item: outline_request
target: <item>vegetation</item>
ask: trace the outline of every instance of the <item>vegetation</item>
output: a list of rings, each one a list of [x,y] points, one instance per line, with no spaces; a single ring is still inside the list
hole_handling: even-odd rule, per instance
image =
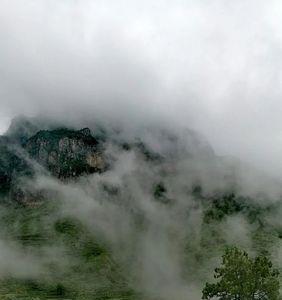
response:
[[[250,300],[254,299],[263,300],[275,300],[279,299],[279,280],[278,278],[279,274],[278,270],[273,269],[271,261],[265,256],[258,256],[252,260],[246,252],[234,247],[227,248],[222,258],[222,266],[215,269],[215,273],[214,277],[219,280],[217,283],[207,283],[203,291],[203,295],[202,299],[236,300]]]
[[[93,137],[88,127],[78,131],[63,128],[59,129],[35,131],[33,127],[26,123],[24,130],[9,137],[0,137],[0,194],[2,203],[0,209],[0,243],[13,243],[12,249],[22,257],[29,255],[41,272],[33,276],[29,271],[33,267],[24,265],[24,276],[0,270],[0,299],[53,299],[92,300],[115,299],[134,300],[138,299],[163,300],[167,297],[153,292],[164,282],[170,282],[174,277],[174,270],[181,284],[193,282],[202,284],[207,281],[207,269],[214,260],[221,256],[223,247],[229,244],[241,246],[244,241],[241,233],[247,233],[248,244],[246,248],[258,254],[254,259],[236,247],[226,248],[221,267],[215,270],[216,283],[207,283],[202,293],[203,299],[240,300],[254,299],[277,300],[279,296],[279,273],[272,266],[267,254],[280,250],[282,231],[280,223],[270,221],[269,217],[282,210],[280,202],[256,201],[240,195],[232,188],[207,193],[198,181],[194,187],[188,175],[182,183],[183,173],[177,174],[178,157],[183,157],[182,148],[168,148],[166,155],[155,152],[139,139],[121,144],[117,141],[120,151],[135,151],[137,164],[143,162],[133,171],[113,172],[119,180],[110,180],[105,176],[95,176],[97,180],[91,187],[91,177],[78,178],[79,176],[106,171],[108,166],[106,161],[104,167],[95,166],[95,155],[102,160],[107,159],[114,164],[115,157],[102,155],[104,144],[108,137],[102,129]],[[90,222],[66,206],[68,192],[60,199],[60,193],[33,188],[30,179],[28,185],[20,179],[31,178],[41,172],[36,165],[28,163],[22,156],[21,151],[29,153],[30,160],[42,166],[58,179],[62,179],[62,189],[67,188],[70,181],[71,188],[82,187],[82,196],[87,196],[86,210],[92,201],[114,210],[101,215],[111,236],[118,241],[113,242]],[[147,267],[151,273],[151,266],[156,269],[155,277],[166,277],[152,284],[153,293],[138,294],[143,287],[138,281],[143,276],[151,277],[141,269]],[[173,264],[176,255],[179,259],[179,267],[175,271]],[[120,229],[122,235],[114,234],[113,225]],[[172,274],[164,275],[172,265]],[[128,223],[119,222],[128,216]],[[78,207],[85,204],[77,199]],[[161,259],[155,264],[157,255]],[[197,292],[200,299],[201,287]],[[152,252],[151,245],[157,246]],[[172,262],[165,263],[173,256]],[[237,235],[237,240],[229,241]],[[172,143],[178,142],[170,138]]]
[[[24,300],[62,299],[83,300],[124,299],[130,300],[138,299],[137,294],[133,292],[129,285],[125,274],[113,257],[109,248],[101,239],[97,239],[80,221],[73,217],[63,217],[58,212],[59,204],[50,201],[36,208],[22,207],[17,205],[10,207],[1,207],[2,215],[0,226],[5,229],[1,237],[2,241],[6,239],[8,244],[10,240],[16,241],[15,247],[23,253],[42,258],[41,272],[37,277],[32,276],[21,278],[14,277],[8,275],[0,278],[0,300]],[[50,257],[46,257],[46,249],[53,249]],[[28,267],[32,270],[32,265]]]

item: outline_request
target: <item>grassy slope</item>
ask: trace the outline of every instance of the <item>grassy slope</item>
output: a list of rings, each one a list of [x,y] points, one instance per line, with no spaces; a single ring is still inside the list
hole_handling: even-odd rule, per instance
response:
[[[26,252],[31,253],[36,256],[44,255],[45,249],[55,249],[59,244],[62,251],[53,254],[54,261],[48,258],[44,264],[44,270],[41,275],[35,278],[27,279],[23,278],[19,279],[7,277],[0,282],[0,299],[119,299],[138,299],[137,295],[133,293],[119,267],[112,258],[110,253],[105,245],[98,244],[94,237],[77,221],[73,219],[56,216],[56,207],[49,204],[36,209],[29,208],[11,207],[6,209],[0,225],[5,227],[5,231],[2,238],[12,238],[16,240],[22,252]],[[54,217],[50,221],[50,214]]]
[[[130,281],[122,267],[115,262],[108,247],[101,240],[97,240],[79,221],[72,218],[62,217],[58,208],[58,204],[50,201],[36,208],[13,206],[4,208],[0,221],[2,240],[11,240],[17,241],[18,248],[24,253],[29,253],[36,257],[45,257],[48,249],[52,249],[52,256],[42,260],[44,266],[40,275],[26,278],[18,278],[6,276],[0,283],[0,299],[100,299],[144,299],[130,288]],[[272,227],[265,222],[265,216],[279,208],[275,206],[262,208],[257,206],[247,205],[245,200],[231,194],[212,199],[197,199],[203,202],[204,212],[200,240],[193,239],[190,235],[187,239],[186,260],[184,264],[184,273],[187,269],[187,282],[192,280],[205,282],[207,274],[212,274],[210,260],[220,256],[227,242],[226,237],[222,232],[222,228],[227,216],[243,215],[248,221],[251,226],[250,237],[252,241],[252,250],[259,252],[272,251],[272,247],[279,243],[281,237],[280,228]],[[165,188],[161,189],[157,187],[155,193],[159,192],[155,200],[164,198]],[[185,267],[186,263],[189,268]]]

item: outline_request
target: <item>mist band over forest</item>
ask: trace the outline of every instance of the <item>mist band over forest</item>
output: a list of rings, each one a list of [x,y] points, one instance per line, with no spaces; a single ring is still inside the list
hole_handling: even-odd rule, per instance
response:
[[[197,1],[128,1],[2,0],[0,4],[0,273],[0,299],[138,299],[142,300],[251,299],[280,299],[282,256],[281,198],[282,194],[281,84],[282,6],[279,0]]]

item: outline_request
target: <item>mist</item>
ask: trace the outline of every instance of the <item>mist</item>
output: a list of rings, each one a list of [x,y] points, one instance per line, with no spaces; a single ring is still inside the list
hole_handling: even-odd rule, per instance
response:
[[[280,177],[281,166],[280,155],[282,146],[280,134],[281,120],[280,116],[281,110],[280,66],[282,61],[280,53],[282,30],[280,23],[282,9],[280,1],[237,1],[233,3],[219,1],[157,1],[153,4],[149,1],[122,1],[118,3],[114,1],[31,1],[3,0],[0,5],[1,71],[1,132],[5,131],[12,117],[19,114],[48,116],[57,119],[73,121],[98,118],[123,122],[126,127],[137,127],[141,124],[156,121],[195,129],[204,134],[219,155],[231,155],[247,161],[270,174]]]
[[[67,219],[76,220],[87,229],[89,236],[105,247],[113,260],[121,269],[120,277],[125,279],[130,288],[141,294],[141,299],[200,299],[204,283],[212,278],[212,271],[218,264],[224,245],[237,245],[253,254],[260,253],[262,247],[267,248],[272,259],[278,267],[282,268],[282,262],[280,253],[281,243],[277,233],[280,227],[279,214],[281,210],[281,189],[280,184],[237,162],[223,160],[214,154],[213,150],[192,131],[178,132],[175,137],[171,133],[159,131],[159,128],[151,128],[143,131],[142,140],[151,151],[155,151],[165,157],[164,163],[158,163],[146,158],[136,149],[126,150],[121,148],[116,140],[123,141],[122,137],[130,140],[129,132],[109,135],[105,147],[105,154],[111,162],[111,168],[104,172],[81,177],[76,180],[65,181],[59,180],[38,168],[35,178],[22,182],[21,188],[34,192],[47,191],[44,202],[52,207],[47,214],[39,210],[42,205],[41,200],[31,200],[23,210],[13,212],[11,220],[12,225],[2,229],[0,247],[0,265],[2,269],[0,280],[8,276],[25,280],[50,281],[67,272],[73,272],[75,263],[86,264],[85,260],[69,250],[68,240],[54,232],[59,221]],[[262,209],[263,213],[253,222],[245,211],[212,221],[207,221],[208,213],[214,199],[223,200],[222,195],[233,192],[243,199],[244,205]],[[47,245],[38,246],[32,244],[27,246],[21,244],[16,239],[19,234],[25,236],[25,219],[21,215],[29,210],[40,217],[31,218],[30,230],[35,236],[42,232],[46,235]],[[98,265],[88,275],[87,286],[94,289],[99,283],[96,276],[99,271]],[[165,186],[163,195],[157,197],[154,191],[160,183]],[[51,264],[56,264],[56,277],[51,267],[47,267]],[[260,233],[267,238],[261,237],[257,240],[255,236]],[[260,229],[260,222],[264,222],[265,230]],[[194,192],[197,186],[201,187],[200,192]],[[6,207],[0,208],[4,216]],[[266,233],[273,226],[273,233]],[[76,244],[84,243],[79,238]],[[264,244],[260,245],[261,239]]]
[[[69,242],[54,229],[62,218],[76,219],[83,228],[85,237],[76,239],[77,244],[94,237],[113,261],[109,265],[119,266],[121,285],[126,282],[130,288],[142,294],[144,299],[200,299],[203,284],[212,278],[212,270],[218,265],[224,244],[235,244],[255,255],[266,248],[275,265],[282,269],[280,230],[281,226],[281,210],[282,148],[281,89],[282,3],[277,0],[198,1],[194,0],[157,1],[49,0],[0,0],[0,134],[6,133],[14,117],[24,115],[40,124],[39,129],[54,128],[58,125],[76,129],[89,127],[94,135],[100,125],[106,129],[105,155],[111,163],[111,168],[103,173],[86,176],[69,182],[56,179],[27,157],[26,153],[19,153],[37,170],[32,182],[24,182],[22,187],[33,192],[48,191],[47,198],[52,214],[32,212],[32,225],[21,209],[19,220],[14,216],[18,213],[1,204],[4,225],[6,214],[15,221],[0,229],[0,279],[11,277],[21,280],[37,279],[54,283],[53,269],[48,265],[57,264],[58,276],[85,262],[76,254],[71,253]],[[207,220],[214,200],[233,193],[245,206],[241,211],[214,221]],[[24,234],[20,224],[24,224],[36,235],[42,229],[53,242],[46,242],[42,247],[22,245],[17,238]],[[149,150],[165,158],[165,163],[159,165],[145,159],[137,149],[122,150],[119,143],[134,143],[141,140]],[[98,270],[92,270],[85,284],[98,285]],[[158,200],[154,193],[154,189],[161,184],[166,192]],[[109,284],[107,277],[101,285]]]

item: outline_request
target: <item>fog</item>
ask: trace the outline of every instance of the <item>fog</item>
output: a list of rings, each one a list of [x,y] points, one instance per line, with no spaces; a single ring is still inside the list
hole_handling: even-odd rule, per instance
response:
[[[0,94],[1,131],[5,130],[11,117],[20,113],[29,115],[42,114],[62,119],[101,118],[122,120],[131,126],[156,120],[197,129],[205,135],[218,153],[222,155],[232,155],[248,161],[273,174],[280,176],[281,166],[280,154],[282,149],[281,134],[281,51],[282,28],[281,23],[282,6],[279,0],[261,1],[244,1],[228,2],[220,0],[212,1],[164,1],[106,1],[34,1],[2,0],[0,4],[0,43],[1,79]]]
[[[168,196],[176,202],[171,206],[164,206],[153,199],[151,185],[161,180],[160,173],[138,157],[134,151],[122,153],[109,142],[107,152],[115,161],[114,169],[82,179],[75,183],[63,183],[40,173],[32,188],[54,191],[62,205],[59,211],[62,215],[76,217],[94,234],[102,236],[113,250],[114,258],[123,265],[135,288],[152,298],[172,299],[199,299],[204,282],[210,277],[220,255],[209,243],[210,230],[214,229],[226,243],[239,245],[253,253],[257,250],[251,237],[257,227],[240,214],[229,217],[210,228],[203,225],[203,207],[196,205],[190,188],[194,180],[198,180],[207,194],[233,187],[234,181],[228,181],[231,172],[235,171],[236,189],[239,195],[254,197],[255,204],[266,205],[265,198],[275,203],[280,199],[281,187],[261,174],[266,173],[281,180],[282,161],[280,157],[282,152],[281,52],[282,43],[282,2],[277,0],[198,1],[194,0],[157,1],[49,0],[0,0],[0,133],[6,131],[13,117],[20,115],[33,116],[53,122],[79,127],[99,122],[123,129],[123,134],[128,138],[139,132],[147,145],[155,147],[159,153],[169,151],[171,145],[160,137],[146,132],[146,128],[168,128],[181,137],[184,144],[180,151],[193,147],[194,140],[182,134],[187,128],[199,132],[206,147],[220,157],[228,156],[225,164],[219,164],[208,156],[199,157],[194,162],[184,156],[175,161],[173,173],[164,179],[168,188]],[[12,275],[17,278],[41,277],[46,272],[45,265],[57,256],[64,270],[70,262],[62,260],[64,249],[63,245],[27,252],[12,239],[7,241],[2,229],[0,243],[0,276]],[[269,251],[276,265],[281,266],[281,241],[275,236]],[[279,208],[274,215],[273,210],[263,220],[268,224],[281,227]],[[118,187],[119,193],[115,203],[103,189],[104,183]],[[133,224],[140,215],[146,220],[147,227],[140,229]],[[199,263],[195,257],[200,253],[205,258]],[[33,268],[29,272],[27,266],[32,264]],[[56,215],[48,221],[55,222]]]
[[[42,282],[58,278],[62,274],[75,274],[74,262],[78,261],[81,266],[88,265],[83,257],[77,257],[75,252],[68,250],[68,242],[54,233],[55,224],[59,219],[70,218],[82,223],[100,244],[105,244],[113,260],[120,266],[129,286],[142,295],[140,299],[184,299],[200,299],[202,289],[206,281],[212,279],[212,272],[218,264],[224,245],[236,245],[254,255],[260,253],[260,243],[268,252],[276,267],[281,268],[281,241],[277,232],[281,227],[280,214],[281,186],[252,170],[233,161],[225,161],[215,156],[212,150],[199,142],[199,137],[192,137],[193,132],[178,133],[176,140],[158,131],[151,130],[145,132],[142,138],[150,148],[150,141],[154,141],[155,150],[166,158],[164,163],[159,164],[147,159],[136,149],[124,150],[115,143],[116,135],[109,135],[105,147],[105,156],[111,160],[111,168],[104,172],[81,177],[76,180],[62,181],[50,176],[34,163],[37,176],[23,183],[22,189],[34,192],[47,191],[45,203],[56,203],[55,210],[51,209],[47,214],[41,211],[39,220],[29,215],[29,231],[46,235],[47,245],[36,246],[32,244],[27,246],[17,239],[17,235],[25,237],[26,221],[22,216],[24,210],[12,213],[5,207],[1,207],[2,215],[6,208],[10,217],[6,226],[4,217],[0,235],[0,280],[7,277]],[[228,193],[235,191],[238,197],[243,196],[245,208],[259,206],[261,214],[252,222],[244,210],[210,222],[205,220],[213,197],[221,197],[221,192]],[[95,277],[99,265],[95,265],[85,280],[83,272],[79,274],[88,286],[94,290],[103,276]],[[37,199],[33,204],[33,199],[23,208],[36,214],[42,200]],[[161,181],[167,189],[163,197],[157,198],[153,191]],[[194,193],[195,183],[201,187],[200,196]],[[49,268],[50,263],[56,265],[56,272]],[[65,278],[64,284],[75,284]],[[260,221],[266,226],[261,228]],[[262,237],[257,238],[259,234],[266,235]]]

